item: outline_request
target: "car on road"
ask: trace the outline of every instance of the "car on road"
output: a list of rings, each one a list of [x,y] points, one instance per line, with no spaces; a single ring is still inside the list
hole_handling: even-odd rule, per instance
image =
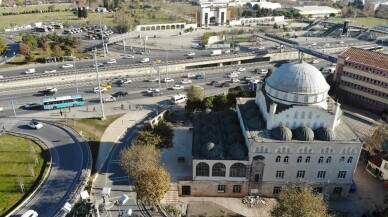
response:
[[[72,64],[64,64],[66,65],[62,65],[61,68],[72,68],[75,66]]]
[[[184,89],[184,86],[177,84],[178,85],[174,85],[173,87],[170,88],[174,90],[179,90]]]
[[[309,45],[314,46],[318,45],[316,44],[318,43],[313,42]]]
[[[117,63],[116,59],[111,59],[107,61],[106,64],[116,64]]]
[[[187,57],[185,58],[187,59],[194,59],[194,56],[189,56]]]
[[[0,107],[0,111],[1,113],[4,109],[5,108]]]
[[[188,84],[193,82],[189,79],[183,79],[182,81],[181,79],[181,84]]]
[[[174,79],[170,78],[164,78],[163,82],[165,83],[169,83],[174,82]]]
[[[315,59],[314,59],[309,62],[313,64],[318,64],[319,62],[319,60]]]
[[[195,78],[196,76],[196,75],[192,73],[189,73],[185,76],[188,78]]]
[[[328,47],[331,45],[329,43],[324,43],[326,44],[323,46]]]
[[[58,90],[57,88],[53,87],[47,87],[47,88],[41,91],[38,92],[45,96],[50,96],[55,95]]]
[[[101,67],[105,64],[101,63],[96,63],[98,64],[93,64],[92,67]]]
[[[195,53],[194,52],[190,52],[185,55],[187,56],[195,56]]]
[[[56,73],[58,71],[54,69],[55,70],[47,70],[43,72],[45,73]]]
[[[134,53],[136,54],[143,54],[143,51],[139,50]]]
[[[238,67],[236,71],[241,72],[245,72],[246,70],[247,69],[243,67],[239,67],[239,69]]]
[[[147,95],[152,96],[157,96],[162,95],[162,91],[161,93],[160,89],[150,88],[147,90]]]
[[[230,87],[231,85],[231,83],[229,82],[225,82],[221,84],[220,87]]]
[[[116,84],[120,85],[124,84],[128,84],[132,83],[132,80],[128,79],[120,79],[116,81]]]
[[[95,87],[93,90],[94,93],[99,93],[101,91],[102,92],[106,92],[107,90],[107,88],[99,87]]]
[[[38,213],[36,211],[32,210],[29,210],[22,215],[20,216],[23,217],[38,217]]]
[[[258,50],[265,50],[267,48],[263,47],[258,47]]]
[[[124,97],[128,95],[128,92],[120,91],[117,92],[113,94],[111,94],[115,97]]]
[[[218,81],[211,81],[209,84],[209,85],[214,86],[219,86],[220,84],[220,82]]]
[[[32,74],[36,72],[35,68],[32,68],[28,69],[25,71],[24,70],[24,74]]]
[[[258,68],[260,69],[256,69],[255,72],[258,74],[262,75],[266,75],[268,72],[268,70],[266,69]]]
[[[112,102],[116,101],[116,98],[112,96],[105,96],[107,97],[103,97],[102,100],[103,103]]]
[[[237,78],[232,78],[231,81],[233,83],[239,83],[241,81]]]
[[[153,77],[149,77],[147,81],[150,82],[158,82],[159,80],[159,78]]]
[[[110,89],[113,87],[109,84],[101,84],[100,87],[103,88]]]
[[[125,59],[133,59],[136,57],[133,55],[126,55],[122,58]]]
[[[204,79],[205,79],[205,76],[203,75],[195,75],[195,79],[199,80]]]
[[[159,59],[156,59],[154,62],[157,64],[161,64],[163,62]]]
[[[32,121],[28,123],[28,126],[32,129],[41,129],[43,126],[41,123],[35,120],[32,120]]]
[[[150,59],[148,58],[144,58],[139,62],[143,63],[147,63],[150,62]]]
[[[230,73],[226,74],[226,77],[230,78],[234,78],[238,77],[238,74],[231,72],[233,73]]]
[[[344,44],[344,42],[343,41],[339,41],[338,44]]]
[[[26,104],[20,107],[23,109],[28,110],[37,109],[42,107],[42,105],[37,103],[30,103]]]

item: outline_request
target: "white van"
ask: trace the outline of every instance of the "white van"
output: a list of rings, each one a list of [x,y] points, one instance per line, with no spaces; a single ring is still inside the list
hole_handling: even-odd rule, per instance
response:
[[[182,94],[178,94],[176,95],[171,98],[171,102],[174,104],[178,104],[181,103],[186,102],[188,98],[187,97],[186,95]]]
[[[38,217],[38,213],[36,211],[32,210],[28,210],[28,211],[24,213],[21,217]]]

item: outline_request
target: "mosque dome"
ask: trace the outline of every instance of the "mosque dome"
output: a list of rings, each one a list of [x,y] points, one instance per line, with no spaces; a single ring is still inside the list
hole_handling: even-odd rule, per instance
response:
[[[296,139],[303,141],[312,141],[314,138],[314,133],[311,128],[305,127],[301,127],[296,129],[294,134],[295,134]]]
[[[271,136],[277,140],[288,141],[292,139],[292,132],[289,128],[284,126],[279,126],[281,127],[273,128],[271,131]]]
[[[318,128],[316,131],[316,136],[319,140],[326,141],[331,141],[335,140],[335,133],[332,129],[328,128]]]

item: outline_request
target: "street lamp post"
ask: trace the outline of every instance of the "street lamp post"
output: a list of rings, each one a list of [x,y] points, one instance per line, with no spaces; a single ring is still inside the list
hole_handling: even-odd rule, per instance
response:
[[[96,52],[94,49],[94,53],[93,51],[95,65],[97,78],[98,88],[99,92],[100,102],[102,114],[101,120],[106,120],[105,114],[104,112],[104,108],[102,99],[101,86],[99,75],[97,61],[96,56]]]
[[[79,89],[77,79],[77,74],[75,62],[75,56],[73,59],[73,63],[75,72],[75,77],[76,89],[77,95],[79,93]]]
[[[102,42],[104,54],[104,57],[106,57],[106,50],[105,46],[104,37],[102,26],[100,12],[98,12],[99,16],[100,27],[101,33]]]

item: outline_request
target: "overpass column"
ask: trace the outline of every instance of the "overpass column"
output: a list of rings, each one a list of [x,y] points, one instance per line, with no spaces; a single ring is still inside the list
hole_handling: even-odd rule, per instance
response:
[[[241,63],[240,59],[238,62],[237,60],[237,64],[240,65]]]
[[[223,64],[222,62],[218,64],[220,65],[218,66],[221,66],[222,68]]]

